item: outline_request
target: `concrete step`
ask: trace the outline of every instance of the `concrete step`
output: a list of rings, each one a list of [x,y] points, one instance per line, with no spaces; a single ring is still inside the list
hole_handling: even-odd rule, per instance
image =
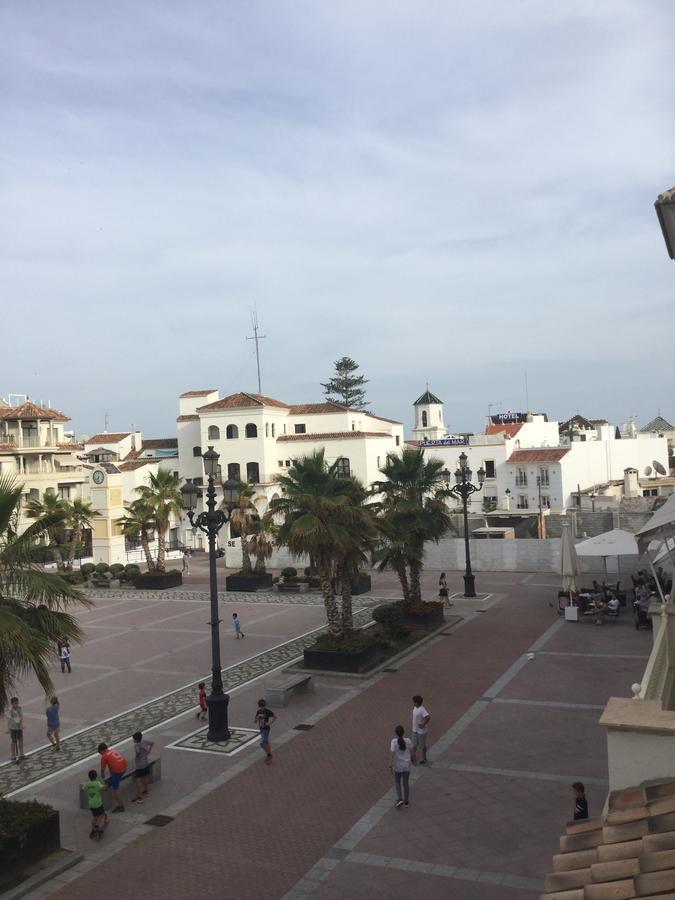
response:
[[[545,878],[545,889],[548,891],[563,891],[583,887],[592,882],[591,872],[590,868],[584,868],[563,872],[547,874]]]
[[[675,830],[659,833],[649,834],[642,839],[643,848],[644,852],[648,853],[666,850],[675,849]]]
[[[603,842],[603,829],[598,829],[594,831],[571,835],[564,835],[560,837],[560,849],[563,853],[572,852],[594,848]]]
[[[619,825],[624,823],[646,819],[651,812],[651,807],[648,812],[646,804],[625,809],[611,810],[607,813],[605,820],[607,825]],[[664,809],[663,812],[670,812],[670,809]],[[670,802],[668,801],[658,801],[661,802]]]
[[[671,780],[672,781],[663,782],[650,785],[644,786],[645,797],[648,802],[665,797],[675,795],[675,781]]]
[[[651,816],[649,820],[649,829],[650,833],[657,833],[675,831],[675,813],[666,813],[662,815]]]
[[[649,894],[662,894],[667,891],[675,892],[675,868],[666,870],[646,873],[640,875],[635,878],[635,883],[637,890],[637,895],[641,896]]]
[[[626,809],[631,807],[644,805],[646,801],[646,796],[643,788],[630,788],[628,789],[612,792],[609,796],[609,809],[612,810]]]
[[[584,900],[584,888],[577,889],[558,891],[551,893],[547,893],[544,895],[540,895],[540,900]]]
[[[650,821],[646,819],[613,826],[606,826],[602,829],[603,843],[614,843],[637,839],[649,833],[650,829]]]
[[[598,883],[616,881],[630,878],[640,873],[640,865],[638,859],[633,858],[594,863],[590,868],[593,883]]]
[[[632,900],[636,895],[636,886],[633,878],[626,880],[618,881],[602,884],[595,884],[587,885],[584,889],[584,900]]]
[[[644,873],[672,868],[675,869],[675,849],[671,849],[641,854],[638,859],[641,873]]]
[[[566,825],[566,833],[567,835],[582,833],[595,830],[603,827],[603,821],[599,818],[578,820],[570,822]]]
[[[665,797],[654,800],[650,802],[648,807],[650,816],[658,816],[669,813],[675,813],[675,795],[670,795]]]
[[[634,840],[599,846],[596,850],[598,862],[606,862],[631,858],[637,858],[644,850],[643,838]]]
[[[598,861],[598,855],[596,847],[588,850],[583,850],[575,852],[556,854],[553,858],[553,868],[555,873],[588,867],[593,863]],[[636,856],[637,852],[631,855]]]

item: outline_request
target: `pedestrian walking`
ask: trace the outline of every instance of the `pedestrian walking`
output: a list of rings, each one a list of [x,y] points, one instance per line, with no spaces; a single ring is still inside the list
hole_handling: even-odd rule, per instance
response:
[[[446,572],[442,572],[439,579],[439,601],[449,606],[452,605],[449,600]]]
[[[59,731],[60,727],[59,708],[59,702],[56,696],[50,697],[50,705],[46,708],[47,728],[47,738],[54,747],[56,751],[60,751],[60,740]]]
[[[103,803],[103,792],[108,790],[107,786],[98,779],[96,770],[93,769],[88,772],[88,781],[82,784],[81,788],[87,796],[89,810],[92,818],[91,825],[90,838],[96,838],[100,840],[103,835],[104,829],[108,822]]]
[[[189,566],[190,560],[190,552],[186,547],[183,552],[182,566],[182,570],[186,575],[190,575],[190,570]]]
[[[26,758],[24,754],[23,733],[23,714],[17,697],[10,698],[10,708],[7,714],[8,732],[10,736],[11,752],[12,759],[17,763],[22,759]]]
[[[571,786],[574,793],[573,818],[575,820],[579,820],[588,819],[588,805],[585,793],[585,789],[583,783],[576,781]]]
[[[270,732],[271,726],[276,719],[275,714],[267,707],[265,699],[259,699],[254,721],[260,731],[260,746],[266,755],[265,763],[270,763],[272,760],[272,754],[270,742]]]
[[[412,712],[412,738],[415,748],[421,751],[421,755],[420,764],[427,764],[427,742],[428,724],[431,717],[427,710],[423,704],[423,697],[419,695],[414,695],[413,700],[414,705]]]
[[[196,715],[196,718],[202,721],[206,720],[207,716],[207,698],[205,682],[200,682],[198,686],[199,690],[199,710]]]
[[[61,672],[65,673],[67,666],[68,673],[71,673],[71,659],[69,643],[66,639],[59,643],[59,655],[61,667]]]
[[[235,627],[235,634],[237,639],[242,638],[242,639],[246,636],[241,629],[241,624],[236,612],[232,614],[234,629]]]
[[[390,743],[390,751],[391,755],[389,768],[394,774],[397,798],[395,805],[397,809],[403,806],[409,806],[409,780],[411,765],[415,763],[415,748],[410,738],[405,737],[405,731],[403,725],[396,725],[394,732],[395,736]]]
[[[100,775],[102,780],[105,776],[105,770],[107,766],[110,773],[109,780],[109,784],[114,796],[116,804],[112,811],[114,813],[126,811],[119,790],[121,779],[127,768],[127,761],[125,757],[116,750],[109,749],[105,743],[100,743],[97,748],[101,757],[101,766]]]
[[[148,796],[148,789],[150,769],[149,764],[149,755],[154,745],[154,742],[144,739],[141,732],[137,731],[133,736],[135,759],[135,767],[134,776],[136,788],[136,795],[132,802],[139,804],[143,802],[143,798]]]

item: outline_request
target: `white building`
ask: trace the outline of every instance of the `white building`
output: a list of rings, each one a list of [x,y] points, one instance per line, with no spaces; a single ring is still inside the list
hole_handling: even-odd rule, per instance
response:
[[[203,484],[204,476],[201,454],[211,445],[220,455],[221,481],[228,479],[251,482],[256,488],[256,503],[261,510],[279,492],[274,478],[290,467],[293,459],[323,448],[328,464],[338,461],[341,474],[355,476],[367,486],[381,477],[378,469],[385,464],[387,454],[403,446],[403,425],[399,422],[330,402],[293,405],[261,395],[241,392],[221,398],[215,390],[185,392],[179,396],[179,415],[177,419],[179,466],[180,476]],[[190,538],[186,527],[185,540],[189,544]]]

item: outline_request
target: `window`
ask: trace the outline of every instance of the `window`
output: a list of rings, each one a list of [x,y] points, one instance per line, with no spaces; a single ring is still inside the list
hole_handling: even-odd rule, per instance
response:
[[[496,477],[495,470],[495,460],[484,460],[485,475],[486,479],[493,479]]]
[[[527,479],[527,470],[523,468],[518,468],[516,474],[516,486],[526,486],[528,482]]]
[[[442,413],[439,409],[439,422],[442,422]]]
[[[283,426],[283,434],[286,435],[287,433],[287,427],[285,423]]]
[[[304,424],[295,424],[294,426],[294,430],[295,434],[305,434],[306,432],[306,425]]]
[[[273,422],[271,425],[271,435],[273,439],[275,436],[275,425]]]
[[[542,509],[550,509],[551,507],[550,497],[547,495],[542,495],[541,498],[541,503]]]
[[[381,465],[381,459],[379,455],[377,458],[377,466],[378,470],[380,469]]]
[[[520,509],[528,509],[529,507],[528,499],[527,495],[518,495],[517,508]]]
[[[58,494],[59,498],[65,500],[69,500],[71,495],[71,485],[58,485]]]
[[[216,467],[216,472],[214,480],[220,482],[222,482],[222,467],[219,463]]]
[[[241,481],[240,469],[240,465],[237,463],[230,463],[227,468],[228,476],[228,480]]]
[[[246,464],[247,480],[250,483],[260,483],[259,464],[256,462],[250,462]]]
[[[238,439],[239,435],[238,431],[238,427],[235,425],[228,425],[226,428],[226,439]]]
[[[268,438],[269,436],[269,423],[266,422],[265,425],[265,437]]]
[[[401,436],[397,435],[395,437],[395,442],[396,446],[399,446],[400,444],[400,437]]]
[[[248,438],[255,438],[258,436],[257,431],[257,426],[252,423],[248,423],[245,427],[245,436]]]
[[[208,427],[208,440],[220,440],[220,430],[218,426],[213,425]]]
[[[285,460],[285,467],[287,467],[287,468],[291,466],[291,461],[289,460]]]
[[[549,477],[549,472],[548,468],[539,468],[539,484],[543,486],[547,486],[550,484]]]
[[[422,427],[426,428],[428,424],[428,420],[427,413],[428,412],[424,411],[422,413]]]
[[[282,460],[278,460],[278,467],[282,467],[282,469],[284,465],[284,461]]]
[[[200,446],[194,446],[193,449],[193,457],[198,457],[202,455],[202,451]]]
[[[338,458],[336,465],[336,476],[339,478],[346,478],[350,476],[350,462],[348,458]]]
[[[203,486],[203,478],[204,477],[200,476],[192,479],[192,483],[198,486]]]
[[[653,497],[658,496],[658,490],[654,488],[655,489],[645,489],[642,493],[643,497]]]

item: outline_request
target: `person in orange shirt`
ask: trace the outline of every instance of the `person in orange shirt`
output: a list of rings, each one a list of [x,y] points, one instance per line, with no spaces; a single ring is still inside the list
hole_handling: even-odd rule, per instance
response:
[[[123,775],[127,768],[127,760],[116,750],[109,749],[105,743],[100,743],[97,748],[101,757],[101,778],[105,778],[105,770],[107,766],[110,773],[109,783],[117,805],[112,810],[113,813],[122,812],[125,810],[119,790],[119,786]]]

